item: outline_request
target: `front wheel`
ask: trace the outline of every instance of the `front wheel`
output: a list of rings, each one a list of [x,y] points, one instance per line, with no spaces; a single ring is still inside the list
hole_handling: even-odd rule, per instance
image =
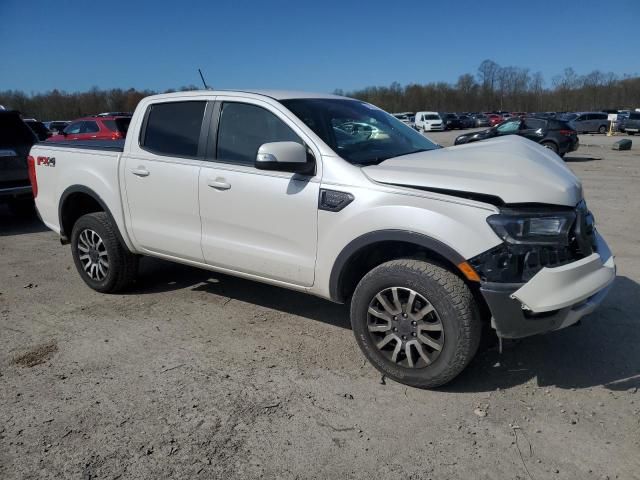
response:
[[[123,290],[133,282],[137,273],[137,257],[129,251],[120,241],[116,233],[116,228],[105,212],[98,212],[85,215],[79,218],[73,227],[71,237],[71,245],[73,260],[82,279],[91,288],[102,293],[112,293]]]
[[[357,342],[367,359],[381,372],[388,377],[401,383],[422,388],[434,388],[448,383],[464,369],[476,353],[481,337],[481,321],[472,293],[461,278],[441,266],[423,261],[411,259],[401,259],[387,262],[375,268],[362,278],[355,291],[351,303],[351,323]]]

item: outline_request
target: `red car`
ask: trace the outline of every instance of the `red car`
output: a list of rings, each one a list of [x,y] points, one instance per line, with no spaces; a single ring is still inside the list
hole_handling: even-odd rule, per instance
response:
[[[93,140],[116,140],[125,138],[131,119],[129,116],[96,116],[94,117],[85,117],[75,120],[64,129],[61,134],[54,135],[47,139],[47,141]]]
[[[494,126],[500,123],[505,120],[502,115],[494,114],[487,114],[487,115],[489,119],[490,126]]]

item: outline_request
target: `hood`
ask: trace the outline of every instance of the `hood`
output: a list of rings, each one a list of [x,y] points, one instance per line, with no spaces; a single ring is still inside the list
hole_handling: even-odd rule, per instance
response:
[[[386,160],[377,165],[363,167],[363,171],[368,177],[377,182],[427,190],[472,193],[485,196],[499,197],[505,204],[526,203],[536,203],[569,206],[574,207],[582,198],[582,187],[579,180],[556,154],[534,142],[515,135],[510,135],[490,140],[407,155]]]

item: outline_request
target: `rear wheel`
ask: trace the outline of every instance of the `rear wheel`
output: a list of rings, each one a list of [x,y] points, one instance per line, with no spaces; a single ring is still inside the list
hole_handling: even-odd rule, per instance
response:
[[[373,365],[386,376],[401,383],[422,388],[434,388],[448,383],[464,369],[477,351],[481,335],[481,324],[477,308],[470,290],[460,278],[448,270],[438,265],[414,259],[402,259],[384,263],[365,275],[356,288],[351,303],[351,323],[357,341],[364,354]]]
[[[118,238],[115,228],[106,213],[98,212],[85,215],[79,218],[73,228],[71,238],[72,255],[77,269],[85,283],[93,289],[102,293],[111,293],[123,290],[134,282],[137,271],[137,257],[127,250]]]
[[[555,143],[551,142],[542,142],[541,145],[551,150],[555,153],[558,154],[558,151],[559,153],[558,147]]]
[[[606,133],[607,131],[607,127],[605,125],[601,125],[598,130],[599,133],[602,134]]]

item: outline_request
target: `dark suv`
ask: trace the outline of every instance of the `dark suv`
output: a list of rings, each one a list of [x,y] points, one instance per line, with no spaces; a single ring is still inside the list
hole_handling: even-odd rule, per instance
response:
[[[24,214],[33,213],[33,194],[28,171],[27,158],[31,146],[38,141],[34,133],[21,118],[20,113],[16,111],[10,111],[0,110],[0,204],[6,203],[14,214]]]
[[[550,118],[524,117],[526,118],[512,118],[486,130],[464,134],[457,137],[455,141],[455,145],[459,145],[501,136],[505,135],[516,134],[534,141],[552,150],[559,155],[563,157],[566,153],[577,150],[578,146],[578,139],[576,130],[567,122]]]

